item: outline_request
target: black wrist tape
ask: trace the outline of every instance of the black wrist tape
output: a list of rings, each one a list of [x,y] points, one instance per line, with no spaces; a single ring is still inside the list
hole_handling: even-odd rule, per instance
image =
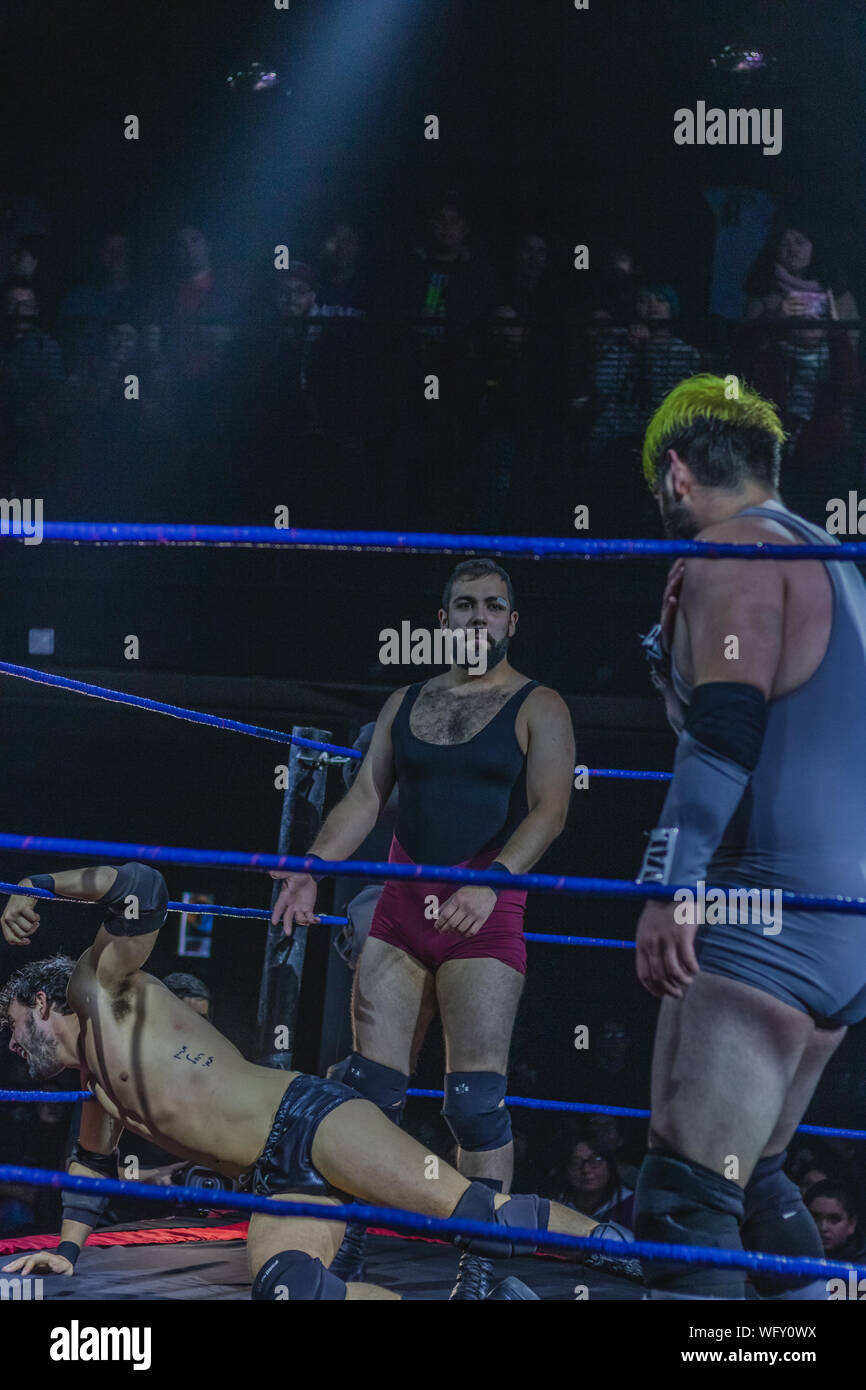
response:
[[[76,1243],[72,1241],[61,1241],[56,1248],[55,1253],[65,1257],[74,1266],[81,1252],[81,1247]]]
[[[326,873],[319,873],[308,870],[306,872],[312,877],[317,884],[331,875]],[[302,857],[306,860],[312,860],[318,863],[324,862],[321,856],[314,854],[308,854]]]
[[[33,887],[56,893],[54,876],[48,874],[35,874],[28,876]],[[24,892],[26,895],[26,888]]]

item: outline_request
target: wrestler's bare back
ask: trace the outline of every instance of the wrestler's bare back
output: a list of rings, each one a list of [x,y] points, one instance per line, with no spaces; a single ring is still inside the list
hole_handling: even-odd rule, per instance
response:
[[[85,951],[69,981],[67,997],[81,1023],[79,1048],[83,1089],[89,1089],[106,1112],[125,1127],[179,1156],[202,1164],[234,1178],[251,1165],[263,1149],[282,1096],[296,1074],[252,1065],[211,1023],[191,1010],[157,979],[140,970],[110,990],[99,982]]]
[[[833,590],[824,565],[819,561],[777,561],[776,566],[784,578],[785,594],[780,660],[770,694],[771,698],[777,699],[799,688],[814,674],[824,657],[829,642],[833,616]],[[801,543],[786,527],[766,517],[742,516],[706,529],[696,538],[727,543],[788,545],[795,546]],[[694,678],[694,665],[689,630],[689,581],[692,574],[699,580],[706,567],[719,561],[698,560],[688,562],[681,606],[677,616],[674,644],[674,656],[680,675],[690,684]],[[719,647],[723,646],[727,634],[721,633]],[[749,564],[756,567],[766,562],[753,561]]]

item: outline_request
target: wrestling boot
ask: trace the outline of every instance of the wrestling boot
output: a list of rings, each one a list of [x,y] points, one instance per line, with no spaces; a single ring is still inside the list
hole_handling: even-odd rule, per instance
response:
[[[330,1272],[346,1282],[366,1282],[367,1226],[357,1223],[347,1223],[342,1243],[329,1268]]]
[[[462,1254],[456,1280],[448,1301],[469,1300],[482,1300],[488,1297],[493,1286],[494,1266],[492,1261],[473,1255],[467,1251]]]
[[[604,1252],[592,1253],[586,1250],[581,1250],[577,1252],[577,1260],[587,1269],[594,1269],[601,1273],[623,1277],[633,1281],[643,1283],[645,1278],[640,1262],[636,1258],[618,1257]],[[634,1241],[634,1235],[627,1228],[616,1222],[605,1221],[598,1224],[590,1234],[590,1239],[616,1240],[629,1243]]]
[[[509,1276],[492,1288],[490,1292],[485,1296],[488,1301],[517,1300],[531,1300],[540,1301],[538,1295],[534,1293],[532,1289],[522,1281],[514,1276]]]

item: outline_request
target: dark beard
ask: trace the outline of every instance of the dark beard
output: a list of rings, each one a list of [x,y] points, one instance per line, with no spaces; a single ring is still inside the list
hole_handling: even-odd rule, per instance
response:
[[[505,658],[510,644],[510,638],[506,636],[498,642],[491,641],[488,643],[487,664],[487,672],[493,669]]]
[[[483,670],[482,674],[486,674],[503,660],[507,653],[510,641],[510,637],[506,636],[497,643],[491,639],[486,639],[486,665]],[[468,656],[473,650],[471,643],[479,639],[471,639],[467,636],[466,646],[467,660],[453,663],[457,666],[476,669],[480,669],[478,660],[469,661]],[[483,649],[479,640],[477,651],[479,658]]]
[[[693,539],[698,533],[700,529],[691,512],[683,502],[677,500],[671,501],[665,498],[662,514],[662,523],[666,536],[670,539]]]
[[[36,1080],[48,1079],[57,1075],[64,1068],[57,1062],[57,1042],[38,1034],[32,1018],[28,1023],[25,1047],[27,1054],[27,1064],[30,1077]]]

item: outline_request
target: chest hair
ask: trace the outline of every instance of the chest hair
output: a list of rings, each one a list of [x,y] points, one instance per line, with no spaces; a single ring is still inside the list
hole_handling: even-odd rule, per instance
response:
[[[491,721],[513,694],[513,690],[486,691],[475,694],[456,696],[444,690],[431,690],[420,693],[410,714],[410,729],[417,737],[432,744],[451,746],[467,742]]]

